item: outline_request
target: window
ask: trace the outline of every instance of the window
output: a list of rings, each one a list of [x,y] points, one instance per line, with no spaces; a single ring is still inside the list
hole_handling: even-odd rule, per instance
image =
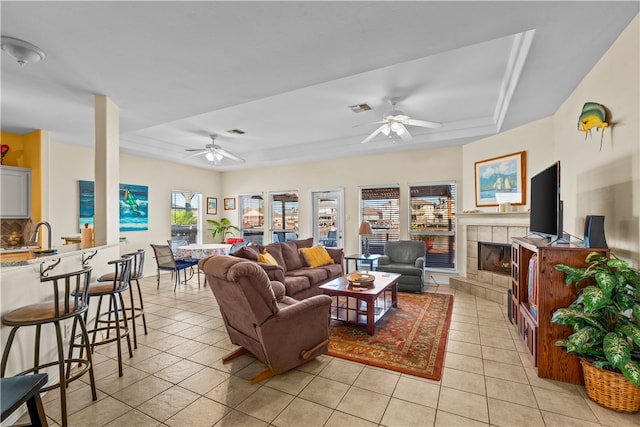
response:
[[[247,194],[238,196],[238,207],[240,230],[240,235],[245,242],[263,245],[264,225],[264,202],[262,194]]]
[[[271,217],[271,225],[270,230],[272,233],[272,242],[284,242],[290,240],[296,240],[298,237],[298,196],[297,192],[284,192],[280,193],[270,193]]]
[[[372,187],[360,189],[360,221],[370,221],[373,234],[369,239],[369,245],[370,253],[375,254],[383,254],[384,250],[384,242],[390,240],[399,240],[399,199],[400,191],[398,186],[389,186],[385,187]],[[363,240],[361,237],[361,253],[363,250]]]
[[[200,234],[202,221],[200,217],[201,213],[200,207],[201,205],[201,194],[185,191],[171,191],[171,240],[176,241],[192,243],[202,243],[202,238]]]
[[[425,242],[426,251],[426,266],[434,268],[455,269],[455,249],[456,241],[455,218],[455,208],[456,186],[454,182],[448,182],[409,186],[410,219],[409,223],[410,227],[409,232],[411,240],[421,240]]]

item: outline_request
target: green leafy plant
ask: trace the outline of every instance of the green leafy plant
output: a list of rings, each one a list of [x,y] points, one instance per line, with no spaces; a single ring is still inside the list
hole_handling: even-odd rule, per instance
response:
[[[577,285],[590,278],[594,283],[577,291],[577,299],[566,308],[557,309],[553,314],[552,322],[570,327],[574,332],[565,339],[558,340],[555,345],[564,347],[567,352],[574,354],[588,361],[597,367],[607,369],[621,373],[636,386],[640,386],[640,272],[630,267],[627,262],[614,256],[607,257],[597,252],[592,252],[586,257],[587,268],[572,267],[562,264],[554,265],[555,269],[565,273],[565,285]]]
[[[231,222],[227,218],[223,218],[219,221],[211,219],[207,219],[207,222],[214,227],[209,229],[212,233],[212,237],[215,241],[216,236],[221,236],[223,243],[227,235],[233,236],[235,235],[235,231],[239,231],[239,228],[231,224]]]

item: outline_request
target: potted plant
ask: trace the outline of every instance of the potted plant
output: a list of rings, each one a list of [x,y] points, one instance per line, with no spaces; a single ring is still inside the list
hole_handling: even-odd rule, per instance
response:
[[[636,269],[629,267],[628,263],[614,256],[607,257],[597,252],[592,252],[586,257],[587,268],[581,268],[558,264],[553,268],[565,273],[565,284],[577,286],[587,279],[587,286],[577,289],[577,299],[566,308],[556,309],[551,322],[570,327],[574,332],[565,339],[558,340],[555,345],[564,347],[567,352],[577,355],[581,360],[587,393],[591,399],[608,408],[626,412],[635,412],[640,410],[640,272]]]
[[[239,228],[231,224],[228,218],[223,218],[219,221],[212,219],[208,219],[206,221],[214,227],[209,229],[212,233],[212,237],[215,241],[216,236],[221,236],[223,244],[227,235],[234,236],[235,232],[239,230]]]

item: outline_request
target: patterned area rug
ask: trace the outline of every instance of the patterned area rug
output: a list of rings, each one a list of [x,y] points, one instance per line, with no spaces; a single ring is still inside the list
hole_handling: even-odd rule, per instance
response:
[[[398,293],[398,308],[392,308],[375,324],[375,332],[373,336],[367,335],[365,326],[348,324],[335,320],[331,322],[329,350],[328,355],[434,380],[440,380],[453,304],[453,295],[429,293],[418,294]]]

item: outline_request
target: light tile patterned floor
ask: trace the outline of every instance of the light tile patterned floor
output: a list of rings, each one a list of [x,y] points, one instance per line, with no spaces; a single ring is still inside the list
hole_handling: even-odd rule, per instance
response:
[[[98,401],[92,403],[88,383],[80,381],[71,384],[68,396],[70,426],[453,426],[640,426],[640,414],[624,415],[602,408],[586,398],[583,387],[538,378],[528,359],[513,327],[507,320],[504,307],[467,294],[456,293],[442,381],[437,382],[324,356],[318,358],[297,369],[255,385],[247,380],[265,368],[251,356],[243,356],[226,365],[220,359],[234,348],[229,341],[211,290],[207,287],[198,288],[195,278],[174,293],[169,277],[164,275],[157,291],[155,276],[142,280],[149,332],[145,337],[139,322],[138,348],[131,359],[125,356],[126,367],[122,378],[118,377],[114,346],[99,348],[94,356]],[[59,393],[55,391],[44,396],[45,410],[53,426],[60,422]],[[431,289],[437,292],[454,292],[446,286]]]

